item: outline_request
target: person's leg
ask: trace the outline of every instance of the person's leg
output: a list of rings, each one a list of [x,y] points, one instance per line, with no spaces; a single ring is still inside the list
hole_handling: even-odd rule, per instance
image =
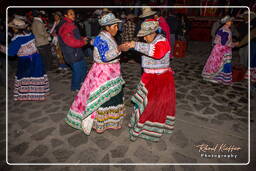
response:
[[[71,63],[72,73],[71,90],[73,91],[81,89],[80,88],[81,84],[84,80],[86,73],[86,65],[84,59],[83,61],[79,61],[72,64]]]
[[[42,57],[46,72],[47,71],[51,70],[50,69],[50,67],[52,59],[51,48],[49,43],[48,45],[46,45],[38,47],[39,52]]]

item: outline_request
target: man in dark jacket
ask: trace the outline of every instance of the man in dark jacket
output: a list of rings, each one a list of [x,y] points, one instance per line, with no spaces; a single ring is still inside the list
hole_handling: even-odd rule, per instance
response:
[[[79,31],[78,27],[74,24],[75,17],[75,13],[73,9],[69,9],[65,11],[65,17],[62,22],[58,32],[59,40],[62,51],[66,62],[71,66],[72,70],[72,77],[71,90],[74,91],[78,91],[80,88],[82,82],[83,82],[86,75],[87,69],[87,64],[84,59],[84,55],[85,56],[81,47],[85,46],[88,42],[87,38],[82,38]]]

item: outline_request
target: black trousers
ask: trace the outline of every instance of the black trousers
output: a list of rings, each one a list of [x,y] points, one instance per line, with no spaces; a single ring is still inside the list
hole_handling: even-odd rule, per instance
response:
[[[46,72],[50,70],[52,64],[53,56],[51,51],[51,47],[50,44],[46,44],[48,45],[45,45],[37,47],[39,51],[40,56],[41,55],[44,66]]]

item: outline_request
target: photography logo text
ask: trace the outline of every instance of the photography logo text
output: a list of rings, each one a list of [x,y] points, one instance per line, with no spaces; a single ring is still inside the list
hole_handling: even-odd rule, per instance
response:
[[[199,145],[195,145],[199,152],[201,157],[206,158],[227,158],[234,159],[238,158],[238,156],[237,151],[238,153],[241,149],[241,147],[235,145],[223,144],[210,145],[206,144],[201,144]]]

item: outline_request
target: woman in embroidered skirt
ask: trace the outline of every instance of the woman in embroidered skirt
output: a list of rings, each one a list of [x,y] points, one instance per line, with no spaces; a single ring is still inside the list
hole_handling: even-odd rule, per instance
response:
[[[148,140],[153,141],[159,141],[160,137],[164,134],[172,133],[174,126],[176,106],[176,99],[175,84],[174,79],[173,72],[170,66],[169,58],[171,49],[168,40],[160,34],[155,33],[159,27],[159,22],[153,19],[150,19],[143,22],[141,26],[141,30],[138,32],[138,37],[144,37],[144,40],[148,43],[138,42],[128,42],[127,45],[129,48],[133,48],[137,51],[143,53],[142,60],[142,66],[144,70],[141,80],[138,86],[136,94],[132,97],[132,101],[134,104],[134,112],[131,117],[129,127],[130,140],[134,141],[138,137]]]
[[[27,25],[24,21],[20,19],[14,18],[12,22],[9,23],[9,27],[13,28],[15,35],[12,40],[8,47],[8,55],[13,56],[17,55],[19,59],[18,62],[18,67],[17,72],[15,77],[14,100],[45,100],[47,95],[48,95],[49,91],[48,77],[45,73],[44,68],[41,57],[39,54],[35,45],[35,38],[33,34],[29,33],[25,33]]]
[[[99,22],[103,29],[97,37],[93,40],[94,50],[93,54],[94,58],[94,63],[91,68],[87,76],[70,109],[65,120],[67,124],[68,124],[74,128],[82,130],[85,134],[89,135],[92,127],[97,131],[95,132],[101,133],[108,129],[117,129],[121,128],[122,121],[124,116],[123,93],[122,89],[124,81],[121,75],[120,69],[120,65],[118,57],[121,53],[113,37],[115,36],[118,30],[118,26],[117,24],[121,21],[115,17],[111,12],[107,14],[102,16]]]
[[[215,44],[207,61],[202,72],[203,79],[214,83],[221,83],[225,85],[230,85],[232,82],[232,67],[231,63],[232,57],[232,48],[239,45],[237,44],[239,43],[233,43],[232,40],[232,36],[230,28],[231,27],[233,18],[229,16],[225,16],[225,17],[221,19],[222,27],[217,31],[216,36],[214,42]]]

